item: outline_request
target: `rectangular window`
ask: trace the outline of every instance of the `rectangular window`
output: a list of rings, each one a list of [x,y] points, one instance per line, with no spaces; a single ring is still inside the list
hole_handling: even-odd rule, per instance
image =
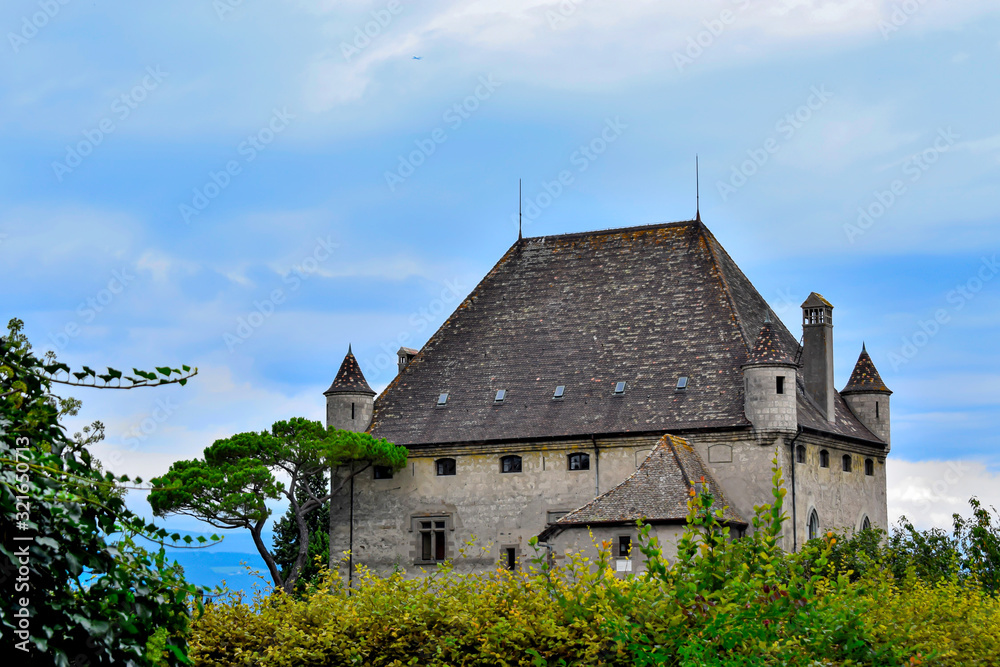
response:
[[[623,394],[625,390],[626,384],[625,382],[618,382],[615,384],[614,393],[617,394]]]
[[[776,376],[776,394],[780,395],[784,394],[784,386],[785,376]]]
[[[688,384],[688,380],[687,376],[682,376],[678,378],[676,386],[676,390],[680,391],[686,389]]]
[[[456,475],[456,461],[452,458],[444,458],[436,460],[436,472],[437,476],[449,476]]]
[[[565,391],[565,386],[560,385],[556,387],[553,397],[553,399],[563,399]]]
[[[447,517],[431,517],[429,518],[420,518],[415,521],[417,532],[417,540],[419,560],[425,562],[440,562],[445,560],[447,556]]]
[[[522,472],[522,461],[520,456],[510,455],[501,458],[501,473],[518,473]]]
[[[495,403],[501,403],[505,400],[506,390],[501,389],[496,392],[495,399]]]
[[[631,536],[620,536],[618,543],[618,556],[622,558],[626,558],[630,556],[631,546]]]
[[[375,465],[373,467],[373,471],[374,479],[393,479],[393,472],[391,467]]]
[[[437,405],[439,406],[443,406],[447,404],[449,393],[441,393],[438,398]]]
[[[517,570],[517,547],[507,546],[502,549],[503,563],[507,570],[513,572]]]
[[[575,453],[574,454],[570,454],[568,458],[569,470],[574,471],[584,471],[590,469],[590,458],[588,453]]]

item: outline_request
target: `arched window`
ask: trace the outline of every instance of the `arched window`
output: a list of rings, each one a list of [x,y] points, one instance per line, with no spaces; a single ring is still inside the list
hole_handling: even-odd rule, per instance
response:
[[[501,473],[520,473],[522,470],[522,461],[520,456],[514,455],[501,457]]]
[[[829,468],[830,465],[829,460],[829,452],[826,450],[821,450],[820,455],[820,466],[823,468]]]
[[[866,531],[871,530],[871,523],[867,515],[863,517],[861,524],[861,530]]]
[[[456,461],[452,458],[444,458],[436,460],[436,474],[439,476],[451,476],[456,475]]]
[[[818,538],[820,533],[820,526],[817,512],[814,509],[809,516],[808,529],[808,536],[809,540]]]
[[[842,468],[844,472],[852,472],[852,456],[844,454],[842,458]]]
[[[865,461],[865,474],[868,476],[874,476],[874,461],[868,457]]]
[[[590,466],[590,458],[588,453],[573,453],[568,455],[568,469],[571,471],[589,470]]]
[[[796,448],[796,463],[806,463],[806,448],[802,445],[798,445]]]

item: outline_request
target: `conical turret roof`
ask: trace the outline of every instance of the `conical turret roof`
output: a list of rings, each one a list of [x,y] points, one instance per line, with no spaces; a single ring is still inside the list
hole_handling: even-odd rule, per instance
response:
[[[762,364],[782,364],[795,365],[795,361],[782,345],[768,317],[761,329],[756,341],[748,356],[747,365]]]
[[[335,378],[329,389],[325,391],[324,395],[339,393],[349,393],[375,395],[375,391],[370,388],[350,347]]]
[[[864,392],[872,392],[893,393],[886,387],[863,343],[863,348],[849,381],[841,393]]]

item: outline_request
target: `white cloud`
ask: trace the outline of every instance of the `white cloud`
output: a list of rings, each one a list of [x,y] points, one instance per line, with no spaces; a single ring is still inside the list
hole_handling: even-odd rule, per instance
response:
[[[966,460],[946,460],[913,462],[891,459],[887,467],[888,505],[890,523],[895,523],[901,515],[905,515],[917,528],[924,529],[931,527],[950,529],[952,525],[952,515],[957,513],[967,517],[972,513],[968,500],[975,495],[984,505],[1000,507],[1000,473],[994,472],[981,462]]]

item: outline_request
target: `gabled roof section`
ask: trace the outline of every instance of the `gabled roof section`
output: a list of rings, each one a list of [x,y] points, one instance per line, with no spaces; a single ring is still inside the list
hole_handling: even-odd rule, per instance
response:
[[[771,364],[796,365],[794,359],[779,341],[778,336],[769,320],[764,324],[748,356],[747,365],[767,365]]]
[[[683,439],[669,434],[663,436],[647,458],[633,474],[620,484],[576,510],[562,517],[552,526],[556,529],[577,526],[633,522],[639,519],[658,522],[684,522],[688,514],[688,502],[697,485],[704,484],[702,490],[714,495],[713,510],[724,509],[723,520],[732,525],[747,525],[746,521],[731,507],[722,490],[694,448]]]
[[[371,389],[363,375],[358,363],[350,347],[335,378],[329,389],[325,391],[324,395],[340,393],[349,393],[371,395],[377,394]]]
[[[887,387],[881,378],[863,343],[863,348],[848,383],[840,393],[876,392],[889,394],[893,393]]]
[[[813,291],[801,305],[802,308],[817,308],[821,307],[834,308],[832,304],[821,295]]]
[[[686,428],[723,428],[749,426],[743,411],[742,365],[767,316],[772,318],[775,344],[790,353],[798,352],[797,342],[706,227],[698,220],[601,231],[521,239],[513,245],[376,401],[371,434],[404,445],[506,441],[599,434],[679,431]],[[501,406],[493,401],[497,389],[507,389],[507,398]],[[447,407],[435,407],[438,394],[449,393]],[[565,385],[564,398],[552,401],[554,388]],[[615,382],[627,382],[625,393],[614,396]],[[688,377],[687,389],[677,391],[677,379]]]

